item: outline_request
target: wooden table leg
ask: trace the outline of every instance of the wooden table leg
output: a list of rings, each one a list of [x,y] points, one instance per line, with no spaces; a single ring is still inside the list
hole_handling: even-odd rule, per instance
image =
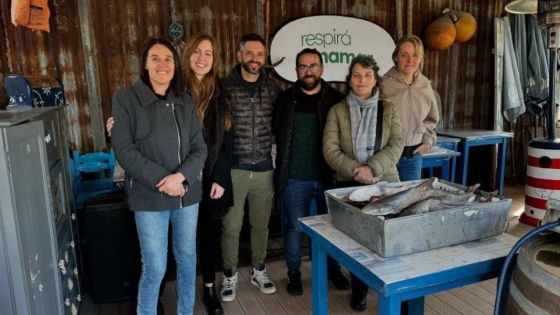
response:
[[[386,297],[381,294],[378,294],[379,311],[379,315],[384,315],[401,314],[401,299],[396,297]],[[424,315],[424,296],[409,300],[408,301],[408,315]]]
[[[442,161],[442,173],[441,178],[444,180],[449,181],[449,170],[450,166],[449,163],[450,159],[448,158],[444,158]]]
[[[312,262],[312,298],[313,314],[322,315],[328,314],[328,285],[326,263],[327,265],[327,254],[323,247],[312,236],[311,240],[312,244],[312,253],[313,257]]]
[[[506,156],[507,138],[503,137],[502,142],[498,144],[497,169],[496,167],[496,180],[494,189],[498,189],[499,191],[499,195],[502,195],[503,193],[504,178],[505,172]]]
[[[459,163],[459,169],[458,171],[459,177],[457,180],[459,183],[465,186],[467,185],[467,181],[469,152],[470,146],[467,142],[462,142],[459,144],[461,156],[458,157]]]
[[[395,297],[386,297],[382,294],[378,293],[378,302],[379,310],[378,315],[385,315],[400,314],[401,308],[401,299],[399,299]]]

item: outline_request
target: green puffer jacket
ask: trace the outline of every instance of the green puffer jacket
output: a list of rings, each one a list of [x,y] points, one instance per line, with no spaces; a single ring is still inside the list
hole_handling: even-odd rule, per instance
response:
[[[353,170],[361,166],[361,164],[355,160],[351,138],[351,129],[350,114],[346,99],[331,108],[328,114],[323,139],[323,153],[327,163],[337,174],[337,181],[349,181],[353,180]],[[401,155],[404,145],[401,123],[397,109],[394,105],[386,100],[383,100],[383,113],[382,146],[380,150],[368,159],[367,165],[371,167],[373,171],[373,175],[377,177],[383,175],[382,180],[389,182],[398,182],[399,180],[396,165]]]

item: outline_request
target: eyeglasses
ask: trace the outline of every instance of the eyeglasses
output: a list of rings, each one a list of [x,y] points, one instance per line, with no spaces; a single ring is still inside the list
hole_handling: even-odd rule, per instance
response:
[[[310,71],[314,73],[317,72],[321,67],[321,66],[317,64],[312,64],[311,66],[303,65],[299,65],[297,68],[298,72],[302,73],[306,73],[308,69],[309,70],[312,70]]]

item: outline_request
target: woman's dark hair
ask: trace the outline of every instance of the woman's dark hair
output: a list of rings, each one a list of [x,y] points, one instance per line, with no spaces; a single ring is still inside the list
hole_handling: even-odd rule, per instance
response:
[[[351,89],[349,82],[351,78],[353,68],[357,63],[364,68],[373,70],[374,77],[376,80],[376,86],[379,90],[379,94],[380,98],[385,97],[382,88],[382,79],[379,73],[380,68],[377,63],[373,57],[367,56],[361,55],[363,56],[358,56],[354,58],[351,62],[349,66],[348,73],[346,77],[346,82],[347,94]]]
[[[145,67],[147,62],[149,50],[155,45],[158,44],[162,45],[169,49],[172,53],[174,62],[174,74],[170,84],[171,91],[172,91],[177,95],[182,91],[183,87],[183,81],[181,72],[181,68],[180,59],[175,49],[170,42],[164,39],[158,38],[151,38],[145,45],[142,51],[141,60],[141,72],[140,76],[147,85],[153,90],[150,80],[148,71]]]

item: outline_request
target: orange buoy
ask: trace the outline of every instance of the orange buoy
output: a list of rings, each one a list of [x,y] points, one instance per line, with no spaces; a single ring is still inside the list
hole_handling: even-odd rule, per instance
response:
[[[444,9],[444,13],[450,15],[456,29],[455,43],[462,43],[468,41],[474,34],[476,30],[477,24],[475,19],[470,13],[461,11],[451,10],[447,9],[447,13]]]
[[[454,43],[456,35],[456,29],[452,20],[449,15],[445,14],[440,17],[429,24],[424,33],[424,44],[429,48],[433,50],[440,51],[448,49]]]

